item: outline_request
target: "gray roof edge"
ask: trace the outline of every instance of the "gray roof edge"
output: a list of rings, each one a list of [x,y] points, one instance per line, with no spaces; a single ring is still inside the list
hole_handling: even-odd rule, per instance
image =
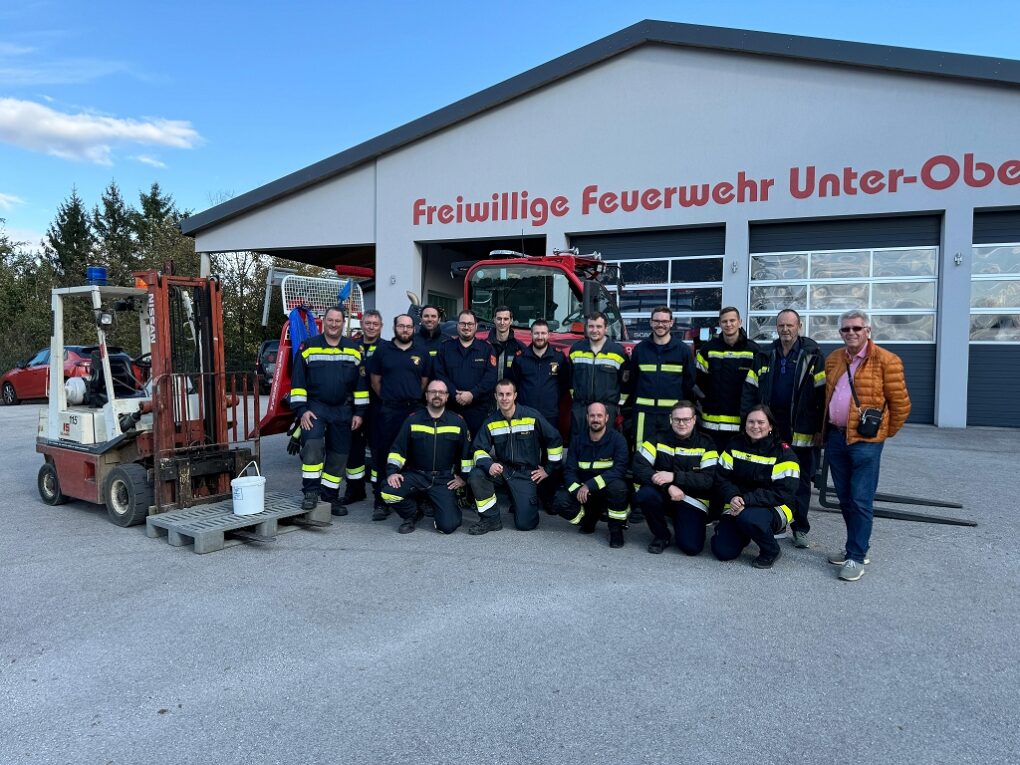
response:
[[[1020,87],[1020,61],[856,42],[652,20],[645,20],[538,66],[364,142],[185,219],[180,230],[190,236],[293,193],[315,185],[374,160],[383,155],[620,54],[644,44],[651,43],[814,61]]]

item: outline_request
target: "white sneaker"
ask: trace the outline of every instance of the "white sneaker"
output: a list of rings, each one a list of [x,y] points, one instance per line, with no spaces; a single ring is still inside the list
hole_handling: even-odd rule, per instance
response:
[[[842,566],[848,561],[845,551],[840,551],[840,552],[829,555],[827,560],[829,564],[837,566]],[[870,564],[870,558],[865,557],[864,562],[865,565]]]
[[[846,581],[855,581],[861,578],[864,574],[864,566],[849,558],[842,567],[838,575],[841,580]]]

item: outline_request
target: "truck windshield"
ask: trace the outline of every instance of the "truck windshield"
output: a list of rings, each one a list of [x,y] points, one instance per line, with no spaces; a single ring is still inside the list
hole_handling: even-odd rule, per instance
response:
[[[625,339],[624,334],[624,324],[615,299],[602,282],[593,282],[596,290],[594,309],[605,314],[607,319],[607,335],[610,339],[619,340]]]
[[[470,307],[479,318],[492,322],[495,307],[503,305],[510,306],[514,317],[514,326],[527,329],[536,318],[546,318],[551,332],[568,332],[573,322],[583,321],[583,304],[577,289],[561,270],[545,266],[520,264],[494,265],[474,270],[471,275],[469,285]]]

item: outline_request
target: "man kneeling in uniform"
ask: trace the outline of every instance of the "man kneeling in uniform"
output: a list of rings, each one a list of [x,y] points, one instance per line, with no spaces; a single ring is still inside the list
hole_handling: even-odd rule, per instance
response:
[[[562,441],[558,432],[537,410],[516,404],[517,393],[515,384],[508,379],[496,383],[496,397],[498,409],[483,421],[474,443],[475,468],[471,472],[469,480],[480,518],[478,523],[469,528],[468,534],[479,535],[502,528],[495,492],[496,485],[505,486],[509,492],[516,528],[520,530],[532,530],[539,525],[538,483],[549,480],[550,473],[559,468],[563,452]],[[543,463],[543,450],[546,458]]]
[[[632,473],[635,483],[641,485],[635,496],[635,505],[642,509],[653,538],[648,547],[650,553],[659,554],[672,543],[667,518],[673,523],[677,547],[687,555],[697,555],[704,549],[709,503],[715,492],[715,477],[718,455],[712,438],[696,430],[696,416],[694,404],[684,399],[675,405],[669,415],[670,432],[641,442],[634,456]]]
[[[579,527],[581,533],[592,534],[603,512],[608,511],[609,539],[610,548],[624,547],[623,529],[629,513],[628,502],[628,489],[624,478],[628,463],[628,451],[625,438],[621,433],[608,428],[607,406],[597,402],[587,406],[587,428],[572,437],[564,470],[564,481],[566,488],[558,492],[555,502],[557,513]]]
[[[465,422],[460,416],[446,410],[448,392],[445,382],[434,380],[428,384],[426,391],[426,409],[414,413],[405,419],[388,455],[386,483],[381,493],[382,499],[398,513],[403,521],[398,530],[402,534],[413,532],[423,513],[417,509],[417,499],[427,497],[435,509],[434,521],[436,529],[445,534],[453,533],[462,523],[462,515],[454,492],[465,485],[465,480],[457,473],[471,470],[470,449]]]

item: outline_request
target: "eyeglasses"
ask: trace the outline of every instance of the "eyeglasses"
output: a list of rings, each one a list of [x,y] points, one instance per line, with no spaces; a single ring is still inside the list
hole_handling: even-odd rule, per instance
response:
[[[869,328],[865,326],[848,326],[846,327],[841,327],[839,330],[840,334],[846,335],[852,333],[860,333]]]
[[[670,420],[671,422],[679,424],[687,424],[693,422],[695,419],[694,415],[690,417],[671,417]]]
[[[475,326],[476,322],[471,321],[473,322],[458,322],[459,327],[460,326]]]

